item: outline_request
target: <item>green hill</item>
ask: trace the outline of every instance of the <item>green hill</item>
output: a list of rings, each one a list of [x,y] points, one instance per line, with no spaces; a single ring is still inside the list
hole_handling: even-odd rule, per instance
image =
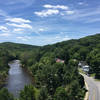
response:
[[[7,65],[7,63],[11,60],[16,59],[20,59],[23,66],[25,68],[29,71],[34,78],[35,82],[34,87],[36,88],[30,87],[32,86],[27,87],[22,91],[19,100],[24,100],[25,98],[23,97],[27,97],[30,92],[34,90],[34,92],[37,96],[38,99],[33,99],[36,100],[67,100],[65,99],[72,100],[83,100],[84,98],[85,91],[84,86],[84,80],[82,76],[78,73],[78,62],[81,61],[85,61],[90,65],[90,69],[89,73],[91,74],[94,73],[96,78],[100,79],[100,51],[100,34],[96,34],[96,35],[89,36],[79,39],[74,39],[57,43],[52,45],[47,45],[39,47],[40,46],[35,46],[23,44],[11,43],[10,42],[2,43],[0,45],[0,71],[1,75],[0,78],[5,76],[3,75],[6,75],[1,73],[5,72],[6,73],[7,72],[9,68]],[[58,59],[60,61],[55,61]],[[35,91],[39,91],[38,93]],[[1,82],[2,80],[2,79],[0,80]],[[65,62],[60,62],[63,61]]]
[[[2,48],[10,50],[23,50],[21,51],[26,50],[31,50],[35,48],[35,49],[40,47],[38,46],[36,46],[24,44],[15,43],[9,42],[3,42],[5,43],[0,43],[0,48]]]

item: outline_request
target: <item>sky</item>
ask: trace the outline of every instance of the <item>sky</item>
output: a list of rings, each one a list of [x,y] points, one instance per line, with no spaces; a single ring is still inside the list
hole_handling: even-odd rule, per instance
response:
[[[40,45],[40,46],[49,44],[53,44],[59,42],[68,40],[72,39],[76,39],[81,38],[86,36],[91,35],[98,33],[100,33],[100,0],[0,0],[0,43],[3,42],[11,42],[28,44],[35,45]]]

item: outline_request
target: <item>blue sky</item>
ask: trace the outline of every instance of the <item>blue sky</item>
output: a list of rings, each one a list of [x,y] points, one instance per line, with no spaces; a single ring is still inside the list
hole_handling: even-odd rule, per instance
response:
[[[98,33],[100,33],[100,0],[0,0],[0,42],[13,42],[29,44],[36,45],[42,45],[51,44],[71,39],[77,39],[85,36],[92,35]]]

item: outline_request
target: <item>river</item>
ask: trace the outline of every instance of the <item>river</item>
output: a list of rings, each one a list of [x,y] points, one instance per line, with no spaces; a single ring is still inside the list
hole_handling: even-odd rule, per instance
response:
[[[5,86],[8,90],[8,91],[14,95],[16,97],[18,97],[20,92],[20,89],[21,91],[24,87],[24,86],[32,83],[32,77],[25,71],[26,70],[22,68],[19,60],[15,60],[9,63],[10,68],[7,80],[6,81],[6,86]]]

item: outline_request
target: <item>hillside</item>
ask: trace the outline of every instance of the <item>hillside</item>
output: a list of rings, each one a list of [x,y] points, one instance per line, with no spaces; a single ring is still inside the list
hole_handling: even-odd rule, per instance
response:
[[[34,78],[35,81],[34,86],[25,87],[25,89],[19,94],[21,94],[19,100],[23,100],[25,99],[24,96],[30,96],[27,94],[31,94],[31,92],[32,91],[34,91],[34,94],[32,93],[33,95],[38,95],[33,97],[36,99],[34,100],[66,100],[66,98],[69,100],[83,100],[84,98],[85,91],[84,84],[84,80],[82,76],[78,73],[78,62],[81,61],[88,61],[86,62],[90,65],[90,69],[89,73],[91,74],[95,74],[95,78],[100,78],[100,51],[100,34],[95,34],[97,35],[89,36],[79,39],[75,39],[58,43],[51,45],[42,46],[42,47],[27,45],[23,44],[9,43],[2,43],[0,44],[0,48],[4,48],[2,49],[0,49],[1,51],[0,59],[2,63],[1,62],[0,68],[3,69],[1,73],[6,70],[8,70],[7,64],[8,62],[9,61],[16,58],[21,60],[22,66],[28,70]],[[59,59],[64,61],[64,63],[60,62],[57,62],[56,59]],[[3,57],[4,58],[8,61],[6,62],[2,62],[4,61]],[[8,59],[8,58],[12,58],[13,59]],[[7,63],[6,64],[6,65],[3,64]],[[39,91],[38,93],[36,92]],[[26,89],[27,87],[27,91]]]
[[[97,35],[93,35],[78,39],[74,39],[66,41],[61,42],[51,45],[49,45],[41,46],[43,48],[52,48],[53,46],[57,47],[61,47],[66,45],[67,46],[72,46],[76,45],[87,46],[95,47],[96,45],[94,44],[98,44],[99,46],[100,40],[100,34],[95,34]],[[21,49],[26,50],[24,49],[29,50],[27,49],[31,50],[29,49],[39,48],[40,46],[37,46],[25,44],[16,43],[8,42],[3,42],[5,43],[0,43],[0,49],[2,47],[6,49]]]
[[[42,47],[30,45],[22,44],[12,43],[10,42],[0,43],[0,48],[2,48],[14,54],[12,55],[15,56],[15,55],[19,56],[23,55],[24,52],[30,52],[29,51],[34,54],[37,59],[38,57],[38,61],[40,60],[42,56],[47,54],[49,56],[53,55],[56,59],[57,57],[66,61],[66,64],[69,59],[77,59],[79,61],[84,60],[82,61],[87,61],[87,63],[91,66],[90,71],[90,73],[93,73],[94,71],[93,66],[91,60],[94,59],[92,55],[92,57],[90,61],[89,59],[91,55],[91,52],[93,56],[93,53],[97,52],[97,54],[99,54],[100,42],[100,34],[96,34],[96,35],[89,36],[79,39],[74,39],[66,41],[61,42],[51,45],[42,46]],[[23,52],[23,53],[21,53],[19,52]],[[38,55],[39,57],[36,56]],[[28,53],[27,54],[28,56]]]
[[[3,42],[5,43],[0,43],[0,48],[2,48],[10,50],[23,50],[21,51],[26,50],[30,50],[35,49],[40,47],[38,46],[36,46],[24,44],[15,43],[9,42]]]

